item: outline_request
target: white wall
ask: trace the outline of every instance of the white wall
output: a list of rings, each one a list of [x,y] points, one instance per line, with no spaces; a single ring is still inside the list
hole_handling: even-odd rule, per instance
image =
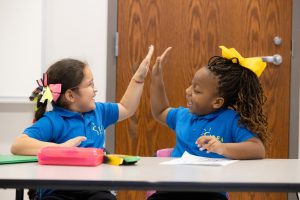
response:
[[[106,88],[107,38],[107,0],[26,0],[26,3],[33,4],[36,12],[42,12],[42,20],[34,22],[43,24],[31,24],[27,27],[32,27],[37,26],[42,27],[41,35],[42,41],[40,45],[40,53],[41,57],[28,61],[34,63],[39,59],[43,66],[42,68],[44,71],[53,63],[59,59],[69,57],[83,60],[88,62],[93,72],[95,85],[99,91],[95,100],[101,101],[105,101]],[[24,128],[31,124],[33,116],[34,106],[32,103],[9,103],[0,101],[0,153],[3,154],[9,153],[9,148],[14,138],[22,132]],[[0,10],[9,1],[17,7],[22,9],[21,3],[24,4],[24,0],[0,0]],[[1,189],[0,194],[1,199],[14,199],[14,191]],[[10,6],[5,12],[15,12],[14,8]],[[19,59],[19,55],[15,51],[16,55],[9,55],[15,59]],[[5,66],[0,65],[1,74]],[[3,43],[10,49],[9,43]],[[20,12],[20,20],[24,12]],[[21,23],[14,26],[24,26]],[[36,44],[40,41],[31,41]],[[7,84],[15,84],[12,81]],[[42,77],[35,77],[36,80]],[[20,32],[18,34],[22,35],[24,33]],[[26,9],[26,5],[22,8]],[[14,77],[7,77],[13,79]],[[39,40],[38,36],[36,39]]]
[[[45,38],[45,47],[44,58],[45,66],[48,66],[59,59],[67,57],[70,57],[86,61],[89,63],[94,75],[94,81],[99,92],[95,100],[102,101],[106,99],[105,93],[106,89],[106,78],[107,38],[107,0],[47,0],[45,4]]]
[[[42,58],[41,54],[42,42],[42,2],[39,0],[30,0],[26,1],[14,0],[0,0],[0,69],[0,101],[6,100],[9,101],[16,99],[21,99],[24,101],[28,99],[27,96],[35,85],[34,81],[41,73]],[[34,69],[32,70],[25,70],[27,69]]]

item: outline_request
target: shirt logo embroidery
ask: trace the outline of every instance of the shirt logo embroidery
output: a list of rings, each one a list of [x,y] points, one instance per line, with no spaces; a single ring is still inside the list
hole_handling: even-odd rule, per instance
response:
[[[200,135],[205,136],[212,136],[216,137],[217,140],[221,142],[224,142],[224,138],[220,136],[216,136],[216,134],[212,133],[210,132],[212,132],[212,128],[209,128],[207,131],[206,128],[204,128],[202,134]]]
[[[91,128],[94,132],[96,132],[97,135],[99,135],[103,134],[104,130],[104,128],[101,124],[101,126],[98,126],[93,122],[92,121]]]

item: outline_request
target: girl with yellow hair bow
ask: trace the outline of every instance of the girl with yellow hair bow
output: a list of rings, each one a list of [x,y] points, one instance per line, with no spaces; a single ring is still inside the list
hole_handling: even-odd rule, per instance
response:
[[[258,77],[260,76],[266,65],[260,58],[243,58],[235,49],[228,49],[222,46],[222,56],[215,56],[209,59],[207,66],[204,66],[197,71],[192,79],[191,84],[186,90],[187,106],[175,108],[170,106],[165,91],[162,70],[171,49],[170,47],[158,58],[152,70],[152,79],[150,89],[150,94],[151,108],[153,116],[156,120],[174,130],[176,137],[176,145],[171,153],[171,157],[181,157],[185,151],[191,154],[204,157],[217,158],[242,159],[260,159],[265,157],[265,148],[263,143],[267,141],[267,119],[263,112],[263,106],[265,102],[265,97],[260,83]],[[181,199],[198,199],[225,200],[228,198],[225,192],[218,193],[214,192],[182,192],[158,191],[149,197],[148,200]]]

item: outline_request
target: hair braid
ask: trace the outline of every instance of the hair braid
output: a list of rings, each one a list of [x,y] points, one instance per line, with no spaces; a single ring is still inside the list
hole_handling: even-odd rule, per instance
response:
[[[267,132],[267,118],[263,112],[263,106],[266,102],[266,98],[264,94],[263,89],[257,77],[253,72],[246,68],[241,66],[237,58],[229,59],[224,58],[219,56],[214,56],[209,60],[208,65],[208,69],[214,73],[218,77],[219,81],[219,85],[218,89],[219,95],[224,98],[224,107],[228,107],[233,109],[240,113],[240,118],[239,123],[245,125],[248,129],[257,134],[260,139],[266,144],[269,140]]]

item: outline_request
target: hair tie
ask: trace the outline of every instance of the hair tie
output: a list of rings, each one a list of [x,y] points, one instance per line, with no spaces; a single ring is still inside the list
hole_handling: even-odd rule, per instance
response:
[[[224,46],[219,46],[222,50],[222,57],[229,59],[233,59],[232,61],[233,63],[237,63],[237,61],[232,58],[237,58],[240,65],[250,70],[255,73],[257,77],[260,77],[266,66],[267,65],[266,62],[263,62],[262,58],[258,57],[254,57],[246,58],[242,57],[234,48],[231,48],[229,49]]]
[[[62,84],[49,84],[48,86],[48,78],[46,73],[44,73],[43,76],[43,78],[39,80],[36,80],[38,87],[34,90],[29,98],[32,101],[34,101],[38,95],[42,95],[42,97],[40,100],[40,102],[44,103],[46,99],[48,102],[52,102],[52,101],[56,102],[59,97],[61,93],[61,88]]]

